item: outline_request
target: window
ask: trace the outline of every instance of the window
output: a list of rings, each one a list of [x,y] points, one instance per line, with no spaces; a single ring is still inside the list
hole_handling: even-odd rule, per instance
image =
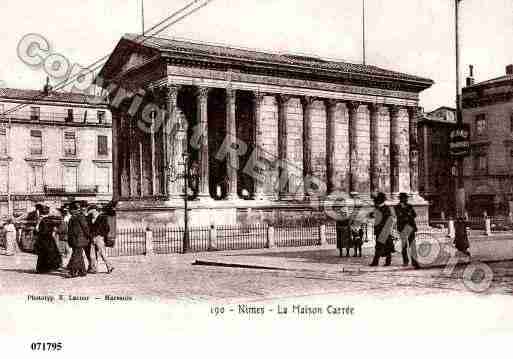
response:
[[[38,121],[40,118],[40,107],[30,107],[31,120]]]
[[[106,115],[105,111],[98,111],[97,114],[98,123],[101,124],[105,123],[105,115]]]
[[[31,138],[30,139],[30,154],[33,155],[42,155],[42,134],[41,130],[31,130],[30,133]]]
[[[76,156],[77,153],[76,148],[76,142],[75,133],[73,132],[65,132],[64,135],[64,156]]]
[[[108,147],[108,137],[104,135],[99,135],[98,138],[98,155],[102,156],[106,156],[109,154]]]
[[[67,116],[65,120],[67,122],[73,122],[73,109],[68,109],[67,112]]]
[[[479,136],[484,135],[486,132],[486,119],[485,114],[481,114],[476,116],[476,134]]]
[[[65,192],[70,193],[74,193],[78,192],[78,167],[69,166],[65,166],[64,169],[63,173],[64,181],[64,186]]]
[[[98,192],[101,193],[109,193],[110,191],[110,172],[108,167],[97,167],[96,172],[97,176],[96,183],[98,187]]]
[[[0,156],[5,156],[8,154],[7,151],[7,133],[5,128],[0,128]]]
[[[0,168],[0,193],[7,193],[8,173],[8,166],[5,165],[1,165]]]
[[[30,167],[29,178],[29,191],[32,193],[39,193],[43,192],[43,167],[41,166],[32,166]]]
[[[486,153],[480,153],[476,155],[474,159],[474,167],[476,171],[481,172],[487,172],[488,166],[487,156]]]

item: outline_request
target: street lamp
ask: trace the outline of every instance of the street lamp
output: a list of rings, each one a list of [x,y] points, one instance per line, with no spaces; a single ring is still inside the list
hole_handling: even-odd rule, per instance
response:
[[[471,255],[468,251],[469,245],[466,229],[466,224],[464,219],[465,209],[465,192],[463,171],[464,159],[465,154],[457,156],[456,160],[457,170],[457,180],[455,197],[456,205],[455,238],[455,245],[458,250],[469,256]],[[466,131],[463,123],[462,112],[462,106],[460,90],[460,53],[459,30],[459,5],[462,0],[455,0],[455,40],[456,74],[456,131],[461,138],[468,141],[468,131]],[[468,148],[468,143],[466,145]]]
[[[189,243],[190,243],[189,239],[188,212],[188,197],[189,193],[188,189],[189,183],[188,184],[189,170],[189,160],[190,154],[186,151],[182,153],[184,169],[183,173],[184,183],[184,229],[182,253],[186,253],[189,248]]]

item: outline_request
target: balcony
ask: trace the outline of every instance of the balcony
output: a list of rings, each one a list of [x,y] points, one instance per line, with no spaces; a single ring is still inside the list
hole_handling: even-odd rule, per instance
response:
[[[87,118],[85,118],[83,113],[79,113],[71,115],[65,112],[42,112],[37,115],[29,111],[20,110],[13,113],[8,113],[5,117],[6,121],[9,118],[14,121],[19,120],[17,121],[44,122],[72,123],[84,123],[106,125],[111,125],[104,118],[100,123],[95,111],[87,114]]]
[[[67,188],[62,186],[54,187],[56,186],[48,186],[44,185],[44,194],[52,196],[93,196],[99,193],[99,186],[93,185],[95,186],[78,186],[78,188],[72,189]]]

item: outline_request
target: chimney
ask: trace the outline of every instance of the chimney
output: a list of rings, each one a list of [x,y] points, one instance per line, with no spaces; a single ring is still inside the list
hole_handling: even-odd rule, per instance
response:
[[[46,78],[46,83],[44,87],[43,88],[43,92],[47,95],[51,92],[53,88],[52,87],[50,84],[48,75]]]
[[[466,86],[468,87],[474,85],[475,82],[474,77],[474,72],[473,74],[474,67],[473,65],[469,65],[469,77],[467,77],[466,82]]]
[[[513,64],[510,64],[506,66],[506,75],[513,75]]]

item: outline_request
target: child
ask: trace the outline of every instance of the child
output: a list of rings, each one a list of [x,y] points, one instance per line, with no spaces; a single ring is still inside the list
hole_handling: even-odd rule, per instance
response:
[[[352,238],[352,242],[354,250],[354,254],[353,257],[358,257],[356,256],[362,257],[362,249],[364,233],[362,226],[362,225],[355,223],[353,223],[351,227]]]

